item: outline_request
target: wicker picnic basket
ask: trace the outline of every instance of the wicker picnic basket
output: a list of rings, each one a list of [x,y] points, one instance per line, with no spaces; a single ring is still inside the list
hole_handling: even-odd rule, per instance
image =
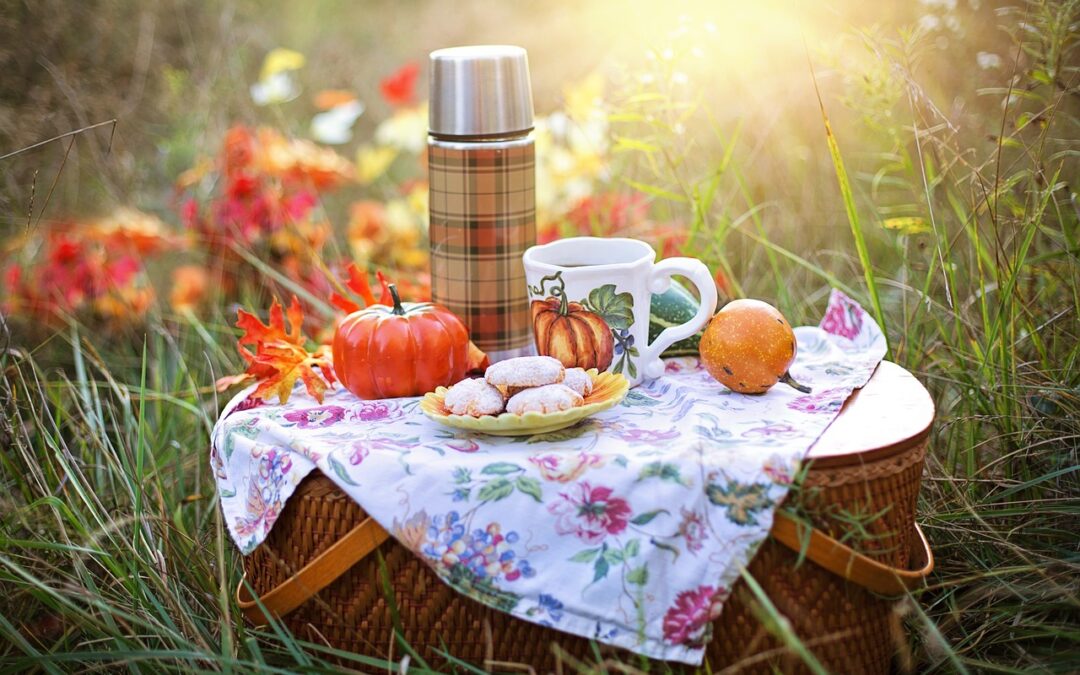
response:
[[[573,672],[574,663],[597,663],[597,654],[616,657],[619,650],[517,619],[468,599],[444,584],[424,562],[394,540],[328,478],[315,471],[301,482],[264,543],[244,560],[245,579],[238,588],[238,601],[249,622],[266,624],[266,612],[278,616],[298,637],[344,650],[387,658],[403,656],[393,637],[394,619],[381,579],[388,577],[404,638],[433,668],[448,664],[439,652],[494,670],[532,668],[539,672]],[[930,549],[914,517],[927,446],[928,428],[905,441],[869,451],[814,460],[800,485],[800,510],[808,514],[816,527],[811,530],[779,510],[769,539],[760,547],[748,570],[770,601],[823,666],[834,673],[887,672],[904,635],[894,608],[898,598],[922,584],[934,566]],[[739,581],[713,625],[713,636],[705,657],[713,672],[726,668],[742,672],[802,672],[802,662],[758,620],[762,604],[744,581]],[[851,514],[874,514],[877,518],[860,524],[859,553],[840,542],[851,538]],[[386,577],[380,574],[379,556],[385,561]],[[640,658],[622,653],[627,664]]]

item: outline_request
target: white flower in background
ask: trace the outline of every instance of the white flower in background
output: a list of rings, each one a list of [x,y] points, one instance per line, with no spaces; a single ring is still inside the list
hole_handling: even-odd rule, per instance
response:
[[[331,108],[327,111],[316,114],[312,119],[311,128],[312,137],[321,143],[334,145],[347,143],[353,137],[352,126],[365,110],[363,103],[354,99]]]
[[[380,145],[394,147],[418,155],[426,149],[428,125],[428,113],[427,104],[413,107],[400,108],[389,118],[380,123],[375,132],[374,137],[375,142]]]
[[[301,89],[290,72],[280,72],[250,86],[250,93],[253,101],[256,105],[263,106],[291,101],[299,96]]]
[[[996,69],[1001,67],[1002,61],[1000,56],[994,53],[986,52],[978,52],[976,56],[977,63],[980,68],[985,70],[990,69]]]
[[[603,154],[607,148],[607,122],[602,116],[582,123],[569,119],[564,113],[557,112],[545,117],[537,118],[535,131],[537,167],[536,190],[536,202],[540,220],[549,215],[564,212],[580,199],[593,193],[595,181],[605,175],[605,165]]]
[[[942,23],[938,16],[931,14],[921,15],[918,24],[919,28],[925,32],[930,32],[938,29]]]
[[[285,102],[295,99],[300,93],[300,88],[293,74],[297,70],[304,66],[305,58],[302,54],[293,50],[278,48],[268,53],[264,60],[260,73],[259,81],[251,86],[250,93],[254,102],[260,106]]]
[[[386,203],[385,214],[385,222],[390,231],[397,235],[409,233],[416,229],[416,220],[414,217],[414,212],[409,203],[406,199],[393,199]]]
[[[535,185],[538,222],[545,222],[556,215],[564,213],[578,201],[594,192],[596,181],[606,175],[605,155],[609,147],[609,132],[607,116],[603,108],[604,79],[598,73],[594,73],[564,88],[564,110],[536,118],[534,135],[536,146],[537,176]]]

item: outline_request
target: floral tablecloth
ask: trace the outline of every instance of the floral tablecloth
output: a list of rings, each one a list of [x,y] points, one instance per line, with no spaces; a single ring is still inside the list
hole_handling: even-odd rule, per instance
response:
[[[286,405],[258,405],[241,392],[228,406],[213,430],[211,459],[229,532],[245,554],[264,539],[298,482],[316,467],[332,479],[400,542],[425,560],[446,583],[472,598],[523,619],[658,658],[700,664],[711,626],[738,575],[770,530],[774,512],[802,458],[834,418],[852,391],[866,383],[887,349],[879,326],[855,303],[834,290],[821,326],[797,328],[798,354],[792,376],[814,388],[808,396],[780,384],[761,397],[734,394],[713,380],[695,358],[668,359],[665,375],[632,390],[622,404],[566,430],[532,437],[500,438],[453,431],[426,419],[418,408],[418,397],[364,402],[337,386],[319,405],[298,386]]]

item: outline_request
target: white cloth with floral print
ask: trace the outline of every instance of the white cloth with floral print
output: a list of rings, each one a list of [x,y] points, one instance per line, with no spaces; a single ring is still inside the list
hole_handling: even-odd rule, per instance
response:
[[[622,404],[566,430],[532,437],[502,438],[455,431],[427,419],[418,408],[418,397],[364,402],[338,386],[319,405],[298,386],[286,405],[257,405],[243,391],[227,407],[212,433],[212,463],[229,532],[245,554],[253,550],[265,537],[297,484],[314,468],[331,478],[399,541],[425,560],[446,583],[472,598],[523,619],[657,658],[700,665],[712,622],[740,573],[770,530],[775,507],[785,495],[798,464],[836,415],[852,391],[866,383],[886,351],[885,339],[875,322],[855,303],[835,290],[821,326],[797,328],[798,354],[792,376],[814,388],[809,396],[781,384],[761,396],[735,395],[712,379],[695,358],[668,359],[665,375],[632,390]]]

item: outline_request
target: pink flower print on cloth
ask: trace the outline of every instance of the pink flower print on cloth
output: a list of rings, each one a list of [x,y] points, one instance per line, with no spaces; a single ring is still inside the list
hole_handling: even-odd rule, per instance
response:
[[[678,535],[685,539],[687,550],[694,554],[702,550],[704,540],[708,539],[708,534],[706,525],[702,514],[695,511],[688,510],[684,507],[680,507],[682,519],[678,529]]]
[[[261,399],[250,396],[245,398],[237,405],[230,410],[229,414],[240,412],[257,408],[265,405],[265,402]]]
[[[561,535],[574,535],[589,545],[599,544],[608,535],[616,535],[625,530],[632,510],[624,499],[613,497],[611,487],[593,487],[587,480],[569,487],[565,492],[560,492],[557,499],[548,508],[549,512],[557,516],[555,527],[556,532]]]
[[[683,591],[677,595],[674,605],[666,612],[663,621],[663,630],[665,639],[674,644],[696,647],[700,647],[706,644],[711,636],[711,621],[719,616],[722,603],[726,596],[723,588],[717,589],[708,585],[702,585],[695,589]]]
[[[833,338],[832,342],[839,351],[850,356],[849,366],[861,361],[863,366],[874,367],[887,350],[886,338],[873,319],[860,305],[838,290],[833,288],[825,315],[819,325],[819,329],[825,334]]]
[[[400,418],[403,414],[401,410],[400,405],[394,402],[378,401],[367,401],[354,408],[351,413],[352,418],[358,420],[365,422],[369,422],[389,420]]]
[[[798,397],[787,404],[790,409],[810,414],[837,414],[847,397],[848,392],[844,389],[829,389],[823,391]]]
[[[360,465],[366,457],[370,454],[370,448],[365,442],[354,442],[352,445],[352,451],[349,457],[349,460],[352,465]]]
[[[864,312],[861,307],[845,295],[840,294],[831,298],[825,315],[820,324],[820,328],[828,333],[852,340],[861,333]]]
[[[562,483],[568,483],[576,480],[582,476],[588,468],[602,466],[604,461],[598,454],[586,452],[579,452],[575,454],[561,452],[536,455],[529,458],[530,463],[535,464],[544,480]]]
[[[303,409],[287,413],[283,416],[287,421],[294,422],[300,428],[318,428],[330,426],[345,418],[345,409],[339,406],[330,405]]]

